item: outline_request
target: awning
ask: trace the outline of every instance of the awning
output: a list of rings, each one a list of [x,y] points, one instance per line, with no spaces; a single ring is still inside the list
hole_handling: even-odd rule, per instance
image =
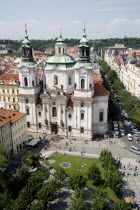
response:
[[[41,140],[39,138],[35,138],[33,139],[29,142],[26,144],[29,146],[34,146]]]

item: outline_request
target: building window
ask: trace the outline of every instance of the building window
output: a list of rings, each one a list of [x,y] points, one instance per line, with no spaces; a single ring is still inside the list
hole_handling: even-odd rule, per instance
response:
[[[70,125],[68,128],[69,133],[70,132],[72,132],[72,127]]]
[[[0,100],[1,102],[1,98],[0,96]]]
[[[63,55],[65,53],[65,49],[63,47]]]
[[[28,99],[26,99],[25,102],[28,103]]]
[[[10,102],[10,98],[8,96],[8,102]]]
[[[56,75],[54,78],[54,85],[58,85],[58,77]]]
[[[41,123],[38,123],[39,128],[43,127],[42,126]]]
[[[82,133],[84,133],[84,128],[82,126],[80,129],[81,134]]]
[[[14,111],[16,108],[16,106],[14,106]]]
[[[27,122],[27,127],[30,127],[30,122]]]
[[[34,88],[34,81],[32,81],[32,85]]]
[[[38,115],[41,116],[41,112],[38,112]]]
[[[15,98],[13,98],[13,102],[15,102]]]
[[[84,113],[81,113],[81,120],[84,120]]]
[[[69,85],[71,85],[71,77],[69,77],[68,82]]]
[[[85,89],[85,80],[83,79],[81,79],[81,89]]]
[[[4,96],[3,101],[5,101],[5,97]]]
[[[81,107],[84,107],[84,102],[81,102]]]
[[[11,109],[11,105],[9,105],[9,109]]]
[[[57,117],[57,111],[56,107],[53,107],[52,110],[52,115],[53,117]]]
[[[14,93],[14,89],[12,89],[12,93]]]
[[[9,93],[9,89],[7,89],[7,93]]]
[[[70,120],[72,117],[72,115],[70,114],[68,116]]]
[[[61,48],[59,46],[59,55],[61,52]]]
[[[27,86],[28,86],[28,81],[26,76],[24,79],[24,85]]]
[[[17,90],[17,95],[19,92],[19,90]]]
[[[3,88],[3,93],[5,93],[5,90]]]
[[[99,121],[102,122],[103,120],[103,111],[100,111],[99,116]]]
[[[27,107],[26,112],[28,116],[29,114],[29,109]]]

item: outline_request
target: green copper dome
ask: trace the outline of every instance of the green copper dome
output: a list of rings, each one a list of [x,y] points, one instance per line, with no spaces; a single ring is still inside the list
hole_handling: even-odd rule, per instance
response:
[[[46,65],[44,69],[45,70],[52,70],[56,68],[59,70],[69,70],[73,69],[73,65],[74,66],[76,62],[74,58],[73,57],[66,54],[61,55],[61,54],[59,55],[55,55],[51,57],[47,60]]]

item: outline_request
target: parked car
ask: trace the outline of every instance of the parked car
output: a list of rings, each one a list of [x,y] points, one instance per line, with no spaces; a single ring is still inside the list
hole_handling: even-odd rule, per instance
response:
[[[139,155],[140,155],[140,149],[138,147],[132,146],[130,147],[130,151],[131,151]]]
[[[120,132],[121,136],[125,136],[125,131],[124,130],[120,130]]]
[[[139,131],[136,129],[132,129],[131,132],[136,133]]]
[[[132,141],[133,139],[132,135],[130,134],[128,134],[127,137],[129,141]]]
[[[139,137],[140,137],[140,132],[137,132],[133,134],[134,136]]]

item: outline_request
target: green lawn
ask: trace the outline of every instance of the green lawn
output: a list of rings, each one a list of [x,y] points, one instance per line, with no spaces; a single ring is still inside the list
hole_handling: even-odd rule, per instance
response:
[[[71,166],[70,168],[66,168],[65,170],[68,175],[71,175],[78,172],[79,170],[80,169],[82,173],[86,176],[88,169],[93,163],[97,163],[96,164],[99,168],[102,174],[102,178],[104,179],[104,174],[105,172],[103,168],[102,169],[101,161],[98,159],[89,158],[73,156],[65,155],[56,154],[58,155],[55,155],[50,158],[51,160],[55,160],[55,162],[51,164],[47,161],[47,164],[51,165],[55,168],[61,167],[59,166],[64,162],[68,162],[72,165]],[[110,200],[114,201],[115,203],[118,199],[117,196],[115,194],[110,188],[107,187],[103,189],[107,194]],[[98,187],[93,186],[91,182],[91,181],[88,180],[87,183],[87,187],[89,187],[95,189]]]

